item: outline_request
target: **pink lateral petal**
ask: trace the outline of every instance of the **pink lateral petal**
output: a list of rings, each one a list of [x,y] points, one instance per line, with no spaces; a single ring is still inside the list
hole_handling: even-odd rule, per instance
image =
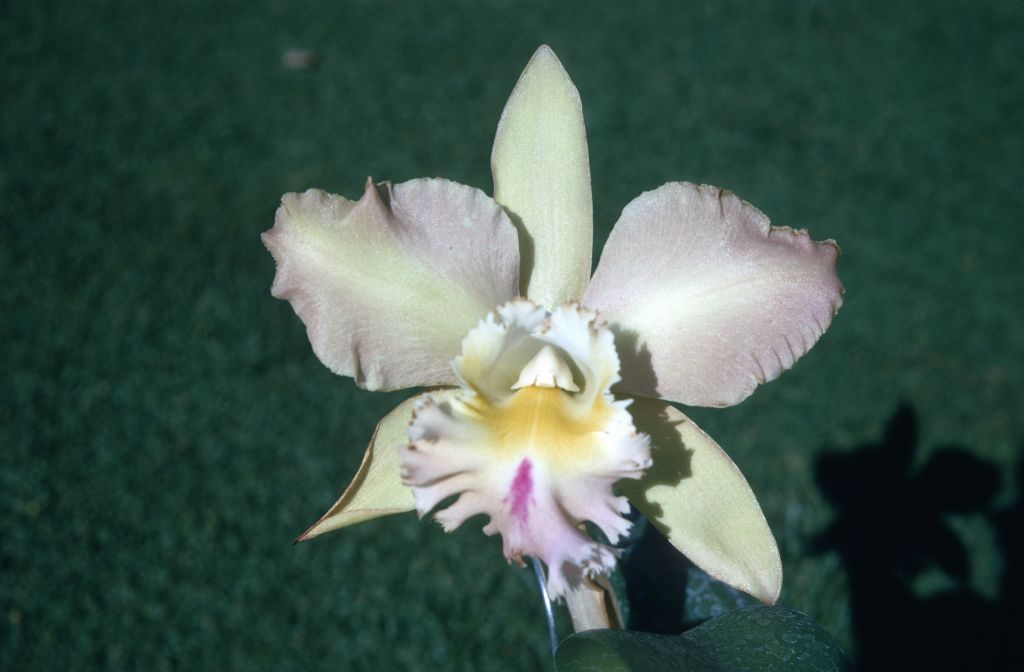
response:
[[[316,190],[283,196],[274,227],[262,237],[278,264],[272,294],[289,301],[305,325],[316,356],[335,373],[353,377],[361,387],[386,390],[457,383],[449,363],[467,332],[492,309],[517,293],[519,257],[517,235],[511,222],[498,204],[479,190],[442,179],[418,179],[396,185],[368,183],[364,195],[357,203]]]
[[[843,288],[834,269],[839,251],[833,240],[816,243],[804,232],[771,226],[766,215],[728,191],[705,185],[672,182],[638,197],[626,207],[609,238],[583,302],[613,324],[622,365],[620,391],[700,406],[729,406],[744,400],[760,384],[774,379],[810,349],[827,328],[842,303]]]

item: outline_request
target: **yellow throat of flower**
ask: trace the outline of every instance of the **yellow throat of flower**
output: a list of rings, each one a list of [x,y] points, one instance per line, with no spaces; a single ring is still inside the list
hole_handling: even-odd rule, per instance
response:
[[[607,425],[614,410],[601,396],[597,397],[589,407],[582,408],[569,393],[558,387],[529,386],[520,389],[506,402],[496,405],[479,396],[466,401],[466,408],[472,412],[491,438],[486,448],[499,460],[527,457],[556,471],[573,470],[581,466],[580,462],[594,457],[601,445],[600,434]]]

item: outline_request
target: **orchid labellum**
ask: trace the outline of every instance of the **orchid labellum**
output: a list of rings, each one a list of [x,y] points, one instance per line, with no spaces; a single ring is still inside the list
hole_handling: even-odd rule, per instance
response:
[[[612,570],[618,553],[611,545],[628,533],[630,503],[651,520],[681,552],[713,576],[770,604],[778,598],[782,575],[778,550],[753,492],[723,449],[669,402],[700,406],[732,406],[787,369],[821,337],[841,304],[843,290],[835,271],[838,249],[832,241],[817,244],[803,231],[772,227],[763,213],[726,190],[674,182],[642,194],[624,209],[591,276],[592,208],[588,152],[579,93],[552,51],[542,46],[525,69],[500,118],[492,156],[494,195],[443,179],[418,179],[394,185],[369,181],[358,202],[315,190],[284,196],[274,227],[262,238],[278,263],[272,293],[292,303],[321,362],[367,389],[433,388],[399,405],[380,422],[355,479],[338,501],[302,538],[389,514],[415,510],[452,530],[477,513],[488,517],[484,532],[501,535],[506,559],[538,558],[546,564],[549,593],[562,596],[586,579]],[[602,531],[604,541],[587,535],[585,522]]]

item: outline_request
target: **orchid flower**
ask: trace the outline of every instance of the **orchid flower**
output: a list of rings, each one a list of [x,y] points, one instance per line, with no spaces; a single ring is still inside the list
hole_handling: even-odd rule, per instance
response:
[[[371,391],[426,387],[381,420],[351,486],[300,540],[377,517],[415,510],[421,517],[432,513],[448,532],[478,513],[489,517],[483,532],[501,535],[506,559],[540,558],[547,567],[547,588],[554,597],[614,568],[617,552],[611,545],[628,534],[630,502],[684,554],[709,574],[770,604],[779,597],[782,573],[777,546],[753,492],[736,466],[717,444],[670,403],[719,407],[734,405],[789,367],[818,340],[841,305],[843,290],[835,271],[838,249],[833,241],[816,243],[803,231],[772,227],[764,214],[726,190],[674,182],[640,195],[623,210],[591,277],[592,205],[587,142],[579,93],[552,50],[539,48],[520,78],[499,120],[492,156],[494,195],[444,179],[417,179],[397,184],[368,182],[358,202],[317,190],[284,196],[273,228],[262,237],[277,263],[272,295],[288,300],[306,327],[314,352],[326,366]],[[589,536],[586,522],[598,528],[609,543]]]

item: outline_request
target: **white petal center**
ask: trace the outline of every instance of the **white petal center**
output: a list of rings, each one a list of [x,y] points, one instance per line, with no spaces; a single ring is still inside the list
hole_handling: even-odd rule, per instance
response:
[[[527,364],[521,372],[518,380],[511,389],[516,390],[526,387],[533,386],[551,388],[557,387],[570,392],[579,392],[579,387],[574,383],[571,370],[565,362],[550,345],[545,345],[540,350]]]

